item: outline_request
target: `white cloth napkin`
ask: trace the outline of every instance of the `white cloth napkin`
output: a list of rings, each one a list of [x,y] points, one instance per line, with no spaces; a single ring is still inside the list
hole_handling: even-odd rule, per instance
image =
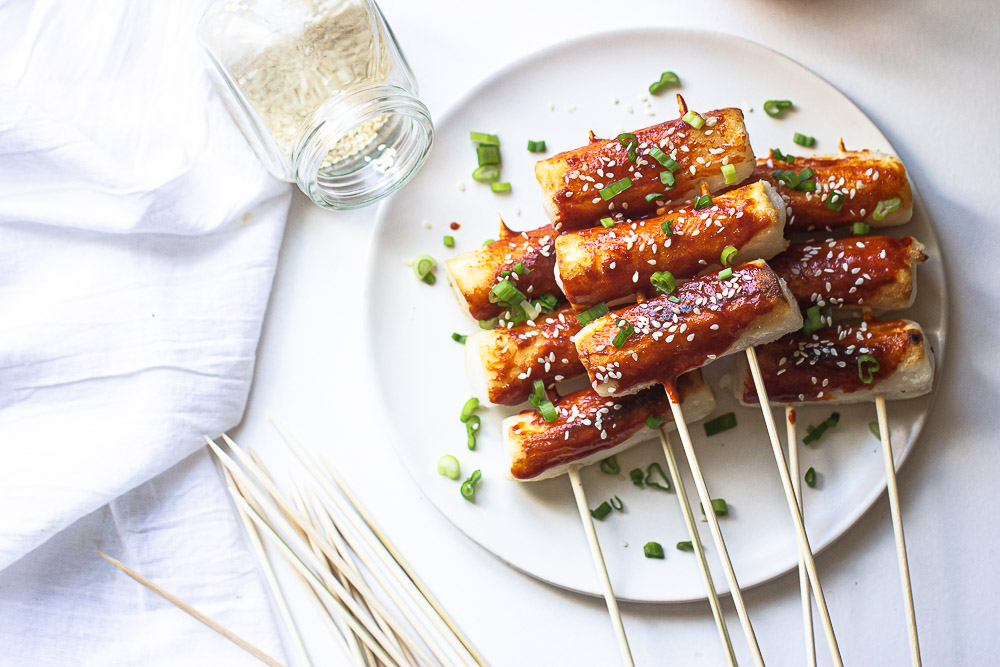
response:
[[[162,3],[119,0],[76,2],[0,0],[0,508],[0,569],[8,565],[62,529],[202,448],[201,434],[215,435],[239,422],[245,404],[290,196],[290,187],[272,180],[260,165],[211,88],[194,32],[204,0]]]

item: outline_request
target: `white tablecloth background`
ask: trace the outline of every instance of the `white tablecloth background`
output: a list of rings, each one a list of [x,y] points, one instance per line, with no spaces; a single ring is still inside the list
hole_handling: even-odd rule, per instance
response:
[[[502,5],[453,1],[429,4],[385,0],[381,3],[421,83],[422,97],[435,115],[488,72],[543,45],[599,30],[658,25],[708,28],[743,36],[781,51],[820,74],[851,97],[883,129],[907,165],[941,238],[951,294],[949,348],[931,421],[899,477],[922,644],[926,664],[991,664],[995,661],[1000,614],[992,495],[1000,465],[996,439],[1000,398],[994,328],[1000,313],[991,285],[1000,228],[992,207],[1000,86],[994,71],[999,56],[1000,12],[994,2],[884,2],[792,3],[764,1],[700,3],[544,3],[510,0]],[[267,415],[280,415],[306,442],[323,442],[365,503],[491,662],[502,665],[615,664],[618,656],[603,602],[562,592],[512,570],[460,535],[423,497],[398,462],[379,419],[356,419],[359,397],[373,391],[365,359],[332,356],[355,333],[338,325],[344,313],[361,309],[360,297],[343,294],[333,308],[328,293],[346,276],[363,275],[365,253],[340,250],[367,247],[374,209],[334,215],[320,211],[295,195],[261,344],[263,353],[240,438],[274,457],[279,450],[268,434]],[[887,503],[883,498],[851,531],[817,559],[847,665],[904,665],[909,659]],[[721,656],[711,620],[702,605],[645,606],[624,604],[622,613],[639,664],[720,664]],[[9,613],[39,609],[38,593],[73,595],[81,585],[67,572],[64,588],[37,581],[51,576],[45,562],[73,553],[72,533],[63,533],[0,575],[0,653],[9,627],[25,643],[47,637],[31,619],[11,625]],[[797,578],[792,574],[745,594],[765,656],[771,664],[800,664],[802,655]],[[168,608],[135,622],[151,637],[150,651],[173,651],[203,665],[183,643],[186,636]],[[305,618],[308,641],[323,664],[339,664],[337,649],[323,638],[321,627]],[[102,658],[112,665],[137,662],[114,648],[129,635],[110,625]],[[220,606],[220,614],[261,616],[260,596]],[[357,378],[350,390],[331,381],[324,370],[336,361],[342,375]],[[289,368],[315,368],[312,383],[289,383]],[[72,529],[88,536],[87,518]],[[59,657],[73,655],[70,638]],[[308,320],[301,315],[303,304],[313,306]],[[186,571],[189,585],[203,573]],[[175,526],[174,534],[183,535],[190,526]],[[261,644],[270,644],[263,622]]]

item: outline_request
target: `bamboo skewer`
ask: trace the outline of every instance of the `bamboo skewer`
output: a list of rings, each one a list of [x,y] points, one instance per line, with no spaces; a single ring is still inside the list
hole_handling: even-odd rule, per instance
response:
[[[793,488],[788,469],[778,436],[774,418],[771,411],[768,397],[755,351],[753,347],[747,347],[746,354],[776,462],[785,495],[796,531],[800,555],[807,570],[833,662],[838,667],[842,667],[843,663],[822,588],[815,565],[805,528]]]
[[[242,509],[238,513],[252,547],[253,552],[262,569],[267,586],[274,600],[288,636],[292,643],[297,663],[311,667],[311,662],[301,637],[276,578],[272,566],[257,532],[249,516]],[[228,470],[223,469],[226,486],[232,496],[239,493],[236,489],[233,479]]]
[[[919,667],[922,663],[919,644],[911,583],[900,506],[894,460],[890,438],[885,400],[883,394],[876,394],[875,401],[887,483],[887,491],[895,540],[897,557],[900,572],[912,664]]]
[[[718,552],[743,631],[755,664],[759,666],[764,666],[763,658],[748,614],[746,610],[742,595],[722,533],[711,502],[711,497],[695,453],[689,431],[679,401],[670,395],[670,406],[678,432],[709,527],[716,548]]]
[[[737,663],[729,632],[707,561],[694,518],[669,437],[665,429],[661,427],[658,431],[670,475],[674,481],[681,510],[706,587],[708,594],[710,606],[730,665],[734,667]]]
[[[361,508],[348,493],[339,494],[330,482],[330,478],[338,479],[334,472],[327,465],[328,476],[322,474],[321,469],[301,445],[285,432],[281,426],[272,420],[280,435],[317,483],[328,499],[332,501],[370,551],[396,579],[423,611],[431,620],[465,664],[486,664],[471,654],[453,627],[454,623],[446,621],[436,610],[427,597],[416,585],[412,577],[406,572],[381,540],[370,527],[368,520],[359,519],[361,512],[348,506],[349,501],[356,508]],[[358,544],[350,543],[355,552],[359,552]],[[348,531],[341,531],[350,540],[352,533]]]
[[[798,561],[798,571],[803,620],[805,648],[808,667],[816,667],[815,635],[813,625],[811,596],[807,572],[805,568],[803,557],[800,550]],[[786,431],[788,446],[788,460],[789,470],[793,483],[793,487],[798,503],[799,511],[804,513],[804,505],[801,487],[800,467],[798,461],[798,446],[795,419],[795,410],[791,405],[785,405]]]
[[[98,550],[97,553],[127,575],[150,590],[237,645],[271,667],[283,667],[282,664],[223,626],[157,585],[142,575],[128,567],[118,560]]]
[[[607,569],[596,533],[579,472],[578,467],[570,467],[568,473],[585,533],[590,547],[596,570],[602,586],[603,594],[609,614],[611,618],[623,663],[628,666],[634,665],[630,649],[617,603],[611,584]]]

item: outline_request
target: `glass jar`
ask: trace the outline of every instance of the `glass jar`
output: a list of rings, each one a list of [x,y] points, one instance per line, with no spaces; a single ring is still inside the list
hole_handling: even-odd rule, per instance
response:
[[[417,98],[417,83],[381,11],[373,0],[217,0],[208,8],[199,25],[199,39],[215,66],[214,76],[228,108],[254,150],[275,178],[294,183],[316,204],[327,209],[347,209],[365,206],[401,187],[420,169],[432,145],[433,127],[428,110]]]

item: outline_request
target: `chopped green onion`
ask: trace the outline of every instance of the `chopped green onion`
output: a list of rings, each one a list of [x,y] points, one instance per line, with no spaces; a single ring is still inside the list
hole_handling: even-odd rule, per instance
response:
[[[546,423],[551,423],[557,420],[558,416],[555,406],[551,401],[547,400],[538,405],[538,412]]]
[[[616,222],[613,218],[609,217],[605,217],[600,220],[601,225],[605,228],[610,228],[615,226]]]
[[[776,170],[772,173],[774,178],[788,187],[794,189],[798,187],[800,183],[800,178],[796,173],[790,170]]]
[[[811,488],[815,488],[816,482],[816,472],[814,468],[810,467],[806,472],[804,476],[804,480],[807,485]]]
[[[451,337],[453,341],[455,341],[463,344],[467,341],[468,336],[456,333],[452,333]]]
[[[663,271],[661,272],[654,272],[650,278],[650,282],[657,291],[669,294],[673,292],[676,288],[676,280],[672,274],[668,271]]]
[[[551,314],[554,310],[558,302],[558,298],[551,294],[547,293],[542,295],[537,299],[533,300],[531,303],[540,309],[545,314]]]
[[[623,511],[624,505],[620,498],[617,495],[610,499],[610,503],[614,510],[619,511],[619,512]]]
[[[661,415],[652,415],[647,417],[645,421],[645,426],[650,429],[654,430],[658,429],[663,425],[666,420],[665,416]]]
[[[529,398],[529,401],[531,405],[537,408],[541,403],[547,400],[547,396],[544,382],[541,380],[534,380],[533,385],[533,391]]]
[[[793,143],[806,147],[812,147],[815,145],[816,141],[815,137],[804,135],[800,133],[795,132],[793,136]]]
[[[711,499],[711,505],[716,516],[724,516],[728,515],[728,506],[725,500],[721,498]],[[699,503],[703,516],[705,513],[703,505]]]
[[[654,462],[650,464],[647,468],[644,482],[647,487],[655,487],[665,491],[671,491],[671,483],[660,465]],[[659,482],[654,475],[659,476]]]
[[[669,296],[667,300],[676,303],[681,303],[681,301],[678,297],[674,296]]]
[[[493,182],[499,180],[501,172],[500,168],[496,165],[483,165],[474,170],[471,177],[478,182]]]
[[[772,149],[772,159],[777,160],[791,164],[794,164],[796,158],[792,155],[787,155],[782,153],[780,149],[774,148],[776,149]]]
[[[823,328],[824,323],[822,316],[820,306],[812,306],[806,310],[806,316],[804,320],[803,333],[810,334],[819,329]]]
[[[710,195],[702,195],[695,198],[693,207],[695,210],[699,210],[707,208],[713,205],[713,201]]]
[[[472,415],[479,406],[480,402],[478,398],[474,397],[468,399],[464,405],[460,415],[460,421],[463,423],[467,422]]]
[[[816,426],[811,425],[807,426],[807,434],[803,439],[803,444],[811,444],[819,440],[826,431],[834,426],[839,422],[840,414],[834,411],[831,416]]]
[[[644,199],[647,203],[652,202],[658,199],[662,199],[665,195],[662,193],[651,193],[646,195]]]
[[[814,178],[815,174],[814,169],[807,167],[797,174],[801,182],[803,181]]]
[[[512,306],[518,305],[526,299],[525,295],[510,282],[506,278],[502,278],[489,292],[491,303],[495,298],[497,303]]]
[[[858,358],[858,362],[859,377],[864,384],[871,384],[874,379],[874,374],[880,370],[880,365],[877,359],[870,355],[864,354]]]
[[[736,169],[734,165],[730,164],[722,165],[721,171],[725,181],[727,185],[736,183],[738,179]]]
[[[455,248],[455,241],[454,236],[448,235],[443,236],[443,242],[444,246],[451,248]]]
[[[478,132],[470,132],[470,138],[472,141],[482,145],[486,145],[499,146],[499,139],[497,135]]]
[[[763,108],[766,114],[772,118],[776,118],[780,116],[783,110],[791,108],[793,105],[791,101],[787,100],[769,100],[764,103]]]
[[[901,204],[901,198],[893,198],[888,200],[882,200],[877,204],[872,216],[874,220],[879,221],[884,220],[888,214],[900,208]]]
[[[631,178],[625,177],[608,185],[599,191],[602,198],[606,201],[621,193],[632,186]]]
[[[690,109],[682,118],[682,120],[694,128],[699,129],[703,127],[705,123],[705,118],[698,113]]]
[[[826,208],[830,210],[839,212],[847,198],[845,195],[837,191],[830,192],[830,194],[825,204]]]
[[[705,423],[704,426],[706,436],[712,436],[722,432],[737,427],[737,421],[735,413],[730,412],[719,416]]]
[[[641,489],[643,486],[643,482],[644,474],[642,468],[636,468],[631,470],[629,474],[633,484]]]
[[[508,182],[494,182],[490,184],[491,191],[495,193],[499,193],[510,192],[512,188],[511,184]]]
[[[620,473],[621,469],[616,456],[611,456],[600,461],[599,465],[600,471],[606,474],[613,475]]]
[[[808,181],[803,181],[794,189],[801,191],[815,192],[817,188],[816,181],[814,180],[806,180]]]
[[[598,507],[589,511],[592,517],[598,520],[602,520],[608,516],[611,513],[612,509],[611,505],[606,501],[601,503]]]
[[[482,478],[481,471],[477,468],[469,478],[462,483],[460,491],[463,498],[470,501],[474,500],[476,493],[476,487]]]
[[[496,242],[496,240],[494,239],[486,239],[482,245],[482,247],[484,247],[491,244]]]
[[[661,75],[658,81],[656,81],[649,86],[649,90],[650,94],[657,95],[661,93],[670,86],[676,86],[680,84],[679,78],[673,71],[664,71]]]
[[[578,321],[581,326],[585,326],[591,322],[609,313],[609,309],[605,303],[601,303],[592,307],[589,309],[578,314],[577,317]]]
[[[633,163],[637,161],[638,153],[637,155],[638,139],[634,133],[622,133],[618,135],[617,139],[620,145],[627,150],[627,156],[629,161]]]
[[[433,272],[437,266],[436,260],[428,254],[421,254],[413,259],[412,264],[413,271],[417,278],[428,284],[432,285],[436,282],[436,277]]]
[[[728,267],[719,272],[718,276],[720,280],[727,280],[733,277],[734,273],[732,267]]]
[[[460,472],[460,464],[456,457],[449,455],[444,455],[438,460],[437,467],[437,472],[442,475],[454,480],[458,479]]]
[[[551,423],[557,419],[557,412],[553,404],[547,397],[543,380],[535,380],[533,384],[533,392],[529,399],[529,403],[535,407],[546,423]]]
[[[497,165],[501,163],[500,151],[497,145],[478,145],[477,150],[478,166]]]
[[[481,418],[477,415],[472,415],[465,421],[467,434],[467,445],[469,450],[474,450],[476,446],[476,437],[481,425]]]
[[[857,222],[852,224],[852,235],[864,235],[870,233],[870,225],[867,223],[861,222]]]
[[[657,559],[664,559],[664,552],[662,547],[658,542],[650,541],[645,544],[643,548],[644,554],[646,558]]]
[[[738,249],[730,244],[723,249],[720,256],[720,260],[723,267],[729,266],[738,253]]]
[[[870,421],[868,425],[870,432],[874,435],[876,439],[881,440],[881,436],[879,426],[877,421]]]
[[[546,144],[544,140],[534,141],[529,139],[527,149],[530,152],[538,153],[539,152],[546,152]]]
[[[676,184],[676,179],[671,171],[663,171],[659,173],[660,182],[668,188],[673,188]]]
[[[494,329],[497,325],[499,321],[499,317],[495,317],[485,320],[479,320],[478,323],[481,329],[489,330]]]
[[[526,275],[532,271],[526,267],[520,260],[519,262],[515,263],[512,268],[514,272],[519,275]]]
[[[673,228],[674,220],[668,219],[662,222],[660,226],[663,232],[666,237],[671,237],[674,232]]]
[[[681,551],[692,552],[694,551],[694,549],[692,541],[681,541],[676,543],[676,548]]]
[[[680,165],[667,154],[658,147],[654,145],[648,149],[648,155],[657,161],[661,165],[671,172],[679,168]]]
[[[626,341],[635,331],[634,326],[626,320],[620,319],[617,323],[619,330],[612,342],[615,347],[619,349],[624,345]]]

